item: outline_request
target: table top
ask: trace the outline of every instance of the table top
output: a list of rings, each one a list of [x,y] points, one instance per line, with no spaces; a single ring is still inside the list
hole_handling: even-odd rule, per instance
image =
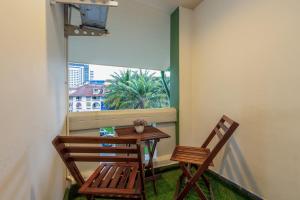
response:
[[[127,127],[117,128],[115,129],[117,136],[117,137],[126,138],[136,138],[142,141],[153,140],[157,139],[170,138],[170,135],[169,135],[154,127],[150,126],[146,126],[143,133],[137,133],[135,130],[134,126],[129,126],[131,127]]]

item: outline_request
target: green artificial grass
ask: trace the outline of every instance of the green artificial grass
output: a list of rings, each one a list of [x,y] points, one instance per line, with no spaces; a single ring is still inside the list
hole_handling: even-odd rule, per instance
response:
[[[159,194],[155,195],[153,188],[152,182],[146,182],[146,190],[147,200],[169,200],[173,199],[177,181],[179,176],[180,176],[181,172],[180,170],[174,170],[162,173],[160,178],[156,181],[158,193]],[[251,198],[244,196],[238,191],[231,186],[225,184],[221,182],[213,176],[207,174],[206,176],[209,180],[212,186],[213,191],[215,200],[244,200]],[[70,189],[66,190],[66,192],[64,200],[86,200],[86,198],[77,194],[77,188],[74,184]],[[196,193],[193,191],[188,194],[187,200],[200,200]],[[200,181],[199,184],[201,188],[209,200],[209,193],[206,187],[202,181]]]

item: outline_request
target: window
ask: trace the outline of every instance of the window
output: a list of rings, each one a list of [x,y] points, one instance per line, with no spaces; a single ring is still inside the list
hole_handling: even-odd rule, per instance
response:
[[[82,97],[78,97],[77,95],[76,100],[77,101],[81,101],[82,99]]]
[[[92,97],[91,96],[87,96],[86,99],[86,101],[91,101]]]
[[[82,104],[78,102],[76,105],[76,109],[81,110],[82,108]]]
[[[92,100],[93,98],[93,101],[99,101],[100,99],[100,97],[98,96],[93,96]]]
[[[93,104],[93,109],[95,110],[96,109],[97,110],[101,108],[100,103],[96,102],[94,103]]]
[[[100,128],[100,132],[99,130],[100,136],[105,137],[114,137],[115,135],[114,127],[109,127],[105,128]],[[112,144],[101,144],[104,146],[108,147],[112,146]]]
[[[81,112],[88,111],[114,110],[129,109],[136,109],[159,108],[169,107],[170,103],[169,101],[170,95],[170,74],[168,71],[164,71],[140,69],[97,65],[79,64],[69,63],[69,97],[71,105],[76,105],[74,109],[69,108],[70,112],[76,112],[80,110]],[[83,102],[83,106],[76,106],[78,102]]]
[[[96,88],[93,88],[93,95],[99,95],[100,93],[100,89]]]

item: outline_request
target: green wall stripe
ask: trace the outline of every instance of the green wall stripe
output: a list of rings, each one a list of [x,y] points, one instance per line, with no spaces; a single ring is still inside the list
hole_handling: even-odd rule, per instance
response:
[[[170,62],[171,68],[170,66],[171,76],[170,84],[171,89],[170,92],[170,102],[172,107],[176,108],[177,112],[177,119],[178,119],[176,123],[176,144],[179,144],[179,8],[177,8],[171,15],[171,23],[170,32],[171,34],[170,39],[171,37],[170,46]]]

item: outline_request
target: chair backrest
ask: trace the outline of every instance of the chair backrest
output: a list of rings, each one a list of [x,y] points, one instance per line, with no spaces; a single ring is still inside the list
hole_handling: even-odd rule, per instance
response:
[[[116,138],[94,137],[78,136],[57,136],[52,142],[57,151],[71,174],[79,185],[83,185],[85,181],[78,168],[75,162],[134,162],[139,163],[139,169],[141,173],[143,173],[143,169],[141,153],[139,141],[136,139],[132,139],[128,138],[124,139]],[[110,144],[109,146],[106,144]]]
[[[203,165],[207,166],[208,167],[218,153],[230,138],[236,129],[239,125],[239,124],[231,119],[225,115],[223,115],[223,116],[205,141],[202,146],[202,148],[207,148],[207,147],[211,142],[213,139],[213,138],[217,136],[219,139],[219,140],[210,153]]]

